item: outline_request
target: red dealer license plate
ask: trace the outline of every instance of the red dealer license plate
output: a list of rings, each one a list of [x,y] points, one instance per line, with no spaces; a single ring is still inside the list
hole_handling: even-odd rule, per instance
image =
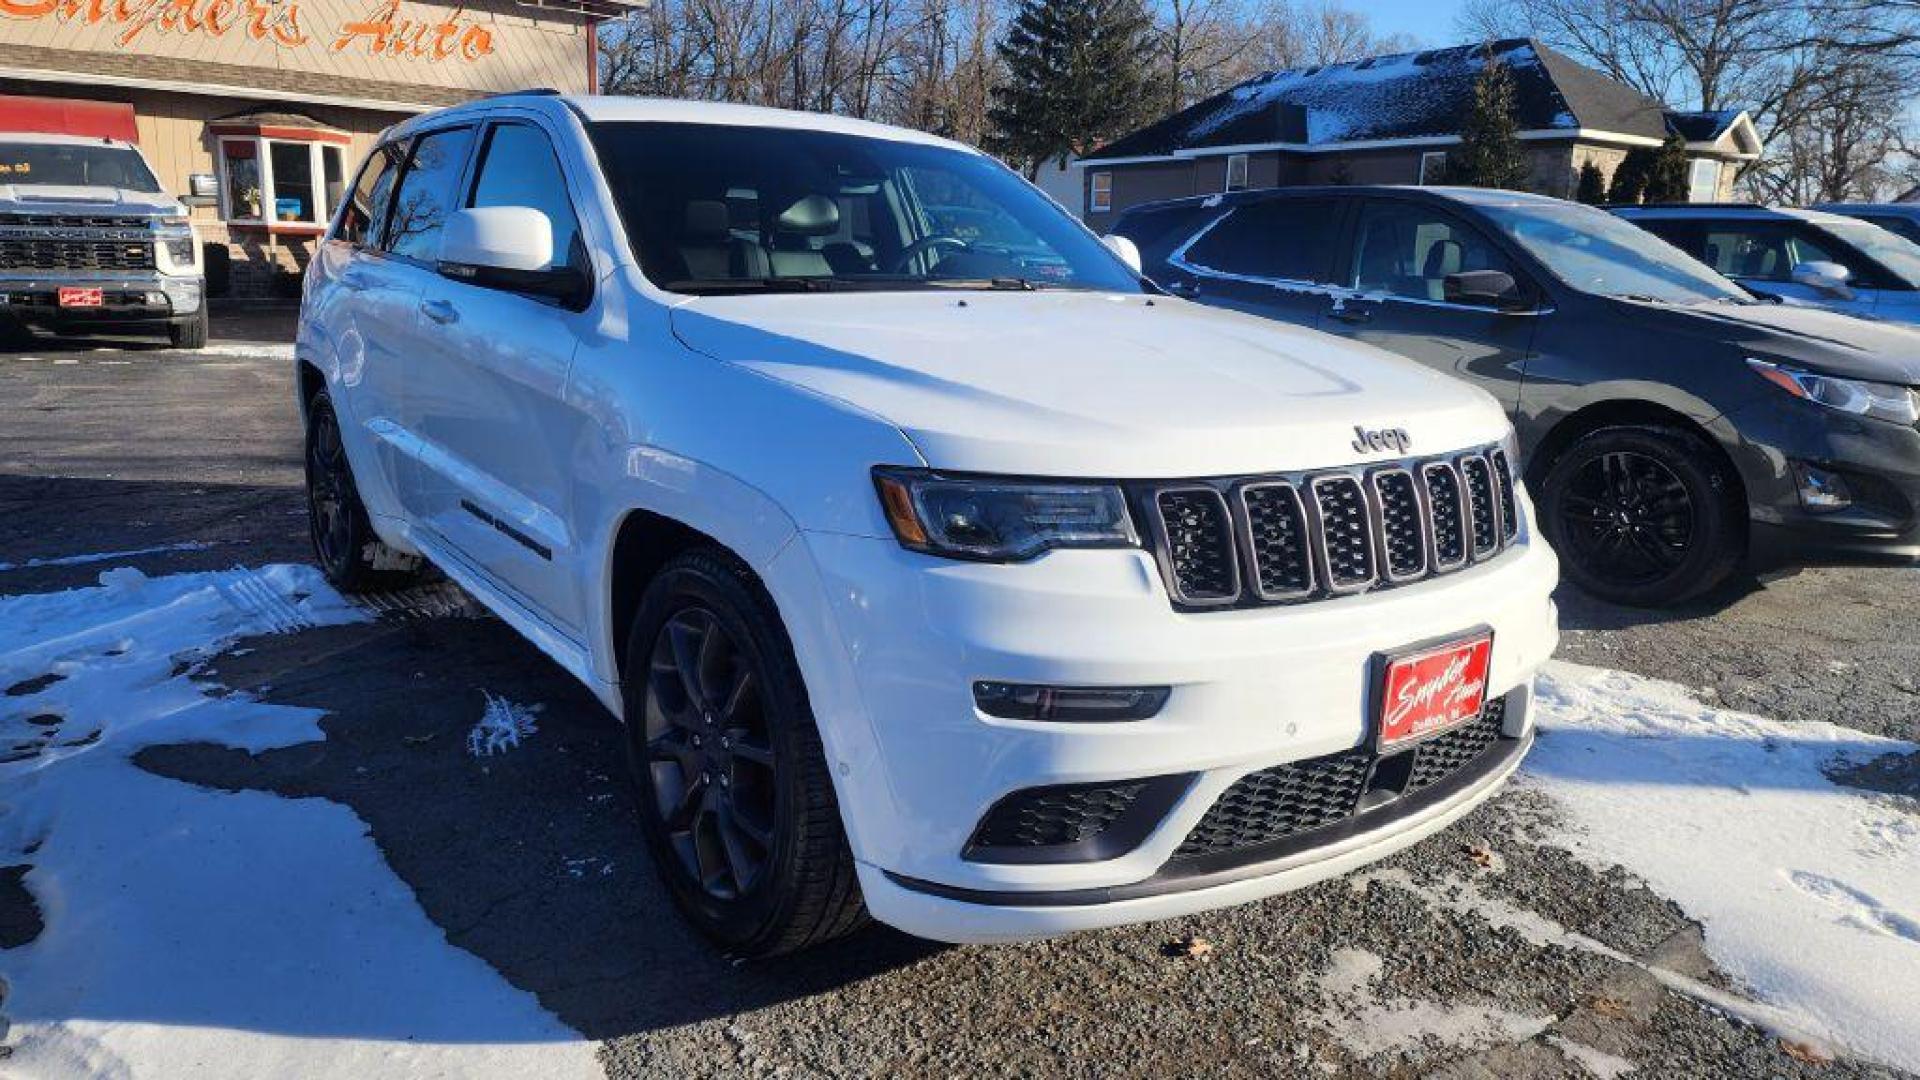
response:
[[[58,289],[57,302],[60,307],[101,307],[103,303],[103,289],[98,287],[62,287]]]
[[[1448,730],[1478,717],[1484,705],[1491,653],[1491,633],[1482,633],[1466,639],[1389,656],[1382,680],[1376,729],[1378,749],[1383,752]]]

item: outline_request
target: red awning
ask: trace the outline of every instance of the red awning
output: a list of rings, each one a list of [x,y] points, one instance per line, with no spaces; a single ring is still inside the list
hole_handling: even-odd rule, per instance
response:
[[[109,138],[138,143],[134,109],[130,104],[57,98],[0,95],[0,131],[46,133]]]

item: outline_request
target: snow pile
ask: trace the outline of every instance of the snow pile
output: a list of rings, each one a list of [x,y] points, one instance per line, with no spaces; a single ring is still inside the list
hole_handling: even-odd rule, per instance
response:
[[[1910,800],[1839,787],[1825,775],[1834,764],[1917,750],[1914,745],[1824,724],[1787,724],[1704,706],[1678,686],[1625,674],[1553,662],[1535,686],[1542,737],[1526,763],[1521,781],[1544,790],[1568,811],[1574,827],[1565,844],[1593,862],[1624,865],[1702,922],[1709,952],[1728,973],[1766,1003],[1805,1018],[1855,1054],[1910,1070],[1920,1070],[1920,807]]]
[[[0,563],[0,572],[32,568],[85,565],[156,554],[206,550],[214,545],[203,541],[186,542],[111,552],[93,553],[59,557],[35,557],[19,563]]]
[[[482,717],[470,731],[467,740],[468,752],[475,757],[489,757],[518,747],[522,740],[538,732],[534,714],[540,711],[541,706],[522,706],[487,692],[485,709]]]
[[[1383,996],[1376,988],[1384,965],[1380,956],[1358,948],[1343,948],[1333,951],[1330,968],[1319,986],[1328,999],[1318,1018],[1353,1054],[1366,1059],[1389,1051],[1412,1052],[1432,1043],[1451,1048],[1472,1048],[1526,1041],[1544,1030],[1556,1020],[1555,1016],[1526,1016],[1482,1005],[1454,1004]]]
[[[193,660],[242,635],[290,632],[363,618],[307,567],[278,567],[150,578],[125,567],[102,574],[100,587],[0,599],[0,749],[12,748],[0,770],[0,864],[32,864],[24,881],[41,906],[46,928],[35,941],[0,954],[9,1076],[358,1077],[415,1073],[449,1076],[598,1075],[591,1048],[474,956],[453,948],[382,859],[358,816],[331,801],[206,790],[143,772],[129,758],[147,745],[201,740],[258,752],[320,738],[317,712],[210,694],[186,673]]]

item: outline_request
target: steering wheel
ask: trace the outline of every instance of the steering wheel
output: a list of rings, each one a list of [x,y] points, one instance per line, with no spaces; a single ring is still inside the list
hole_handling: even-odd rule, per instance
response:
[[[924,237],[907,245],[890,265],[887,272],[892,273],[904,273],[915,259],[938,248],[949,247],[958,250],[967,250],[971,245],[966,241],[948,234],[938,234]]]

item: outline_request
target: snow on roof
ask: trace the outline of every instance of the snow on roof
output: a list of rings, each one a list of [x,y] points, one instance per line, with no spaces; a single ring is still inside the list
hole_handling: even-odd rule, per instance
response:
[[[1665,132],[1660,105],[1630,88],[1527,38],[1365,58],[1357,61],[1275,71],[1254,78],[1102,148],[1092,158],[1168,155],[1176,150],[1274,143],[1322,145],[1362,141],[1458,135],[1489,53],[1514,74],[1517,123],[1522,130],[1600,128],[1659,139]]]

